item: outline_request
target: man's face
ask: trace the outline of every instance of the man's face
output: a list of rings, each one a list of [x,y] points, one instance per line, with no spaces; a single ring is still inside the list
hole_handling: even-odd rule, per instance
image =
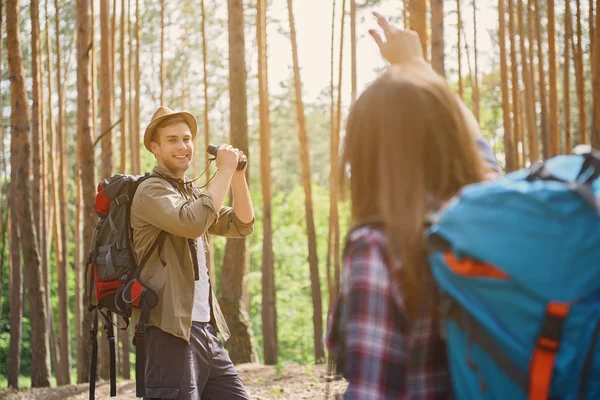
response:
[[[193,155],[193,145],[192,136],[189,126],[184,122],[180,122],[165,127],[157,128],[156,132],[157,142],[151,142],[151,148],[157,159],[158,166],[173,173],[176,176],[183,177],[191,163]]]

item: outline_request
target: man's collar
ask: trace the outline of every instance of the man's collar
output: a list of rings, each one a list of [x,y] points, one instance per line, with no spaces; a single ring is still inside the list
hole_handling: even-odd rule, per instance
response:
[[[161,176],[166,177],[179,183],[183,183],[188,182],[189,179],[185,175],[183,179],[176,176],[172,173],[171,172],[161,168],[161,167],[157,165],[153,169],[153,173],[157,174]]]

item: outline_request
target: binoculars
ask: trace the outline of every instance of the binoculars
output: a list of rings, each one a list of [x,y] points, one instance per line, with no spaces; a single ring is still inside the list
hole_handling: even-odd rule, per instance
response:
[[[211,155],[215,156],[215,158],[217,157],[217,153],[219,149],[219,146],[209,144],[207,150],[207,152]],[[246,166],[247,160],[242,160],[240,161],[239,161],[236,169],[239,171],[243,170]]]

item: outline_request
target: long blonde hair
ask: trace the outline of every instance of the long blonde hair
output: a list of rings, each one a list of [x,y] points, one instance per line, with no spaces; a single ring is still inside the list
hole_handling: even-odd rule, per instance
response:
[[[382,222],[392,251],[402,259],[401,281],[409,316],[415,316],[420,302],[427,299],[421,293],[429,293],[429,274],[427,265],[424,222],[427,213],[456,194],[463,186],[483,180],[482,162],[472,136],[469,132],[458,99],[442,78],[432,72],[409,68],[391,67],[362,94],[352,108],[348,119],[341,166],[349,177],[353,223],[376,219]]]

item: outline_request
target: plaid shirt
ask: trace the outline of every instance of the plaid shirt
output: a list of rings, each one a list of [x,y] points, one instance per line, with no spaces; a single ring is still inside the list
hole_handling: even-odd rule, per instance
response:
[[[405,313],[403,294],[390,275],[384,251],[387,245],[386,235],[373,227],[362,227],[351,232],[344,257],[341,295],[330,320],[327,344],[343,375],[349,383],[344,399],[374,400],[379,399],[405,399],[416,400],[451,399],[450,380],[447,366],[445,345],[437,331],[434,321],[435,310],[423,310],[415,321],[409,322]],[[392,268],[400,268],[400,263],[396,263]]]

